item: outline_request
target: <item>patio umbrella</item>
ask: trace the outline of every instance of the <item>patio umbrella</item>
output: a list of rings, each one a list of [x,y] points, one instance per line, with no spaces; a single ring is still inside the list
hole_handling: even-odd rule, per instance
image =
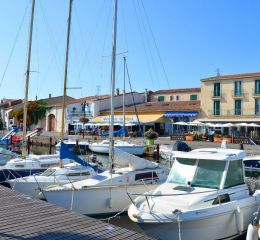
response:
[[[235,125],[231,123],[227,123],[222,125],[224,126],[222,127],[231,127],[235,126]]]
[[[260,127],[260,125],[254,123],[250,123],[249,125],[248,123],[248,126],[253,127]]]
[[[188,125],[188,123],[184,122],[176,122],[171,124],[180,125]]]
[[[239,124],[235,124],[235,126],[244,127],[251,126],[247,123],[237,123]]]

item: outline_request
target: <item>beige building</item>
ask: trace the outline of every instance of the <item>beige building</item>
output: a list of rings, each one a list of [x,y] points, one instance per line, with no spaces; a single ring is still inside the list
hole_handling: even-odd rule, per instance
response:
[[[260,72],[256,73],[250,73],[230,75],[218,76],[201,79],[201,114],[202,120],[207,120],[213,122],[260,122]]]
[[[183,101],[199,101],[200,99],[200,95],[201,89],[199,88],[183,88],[181,89],[175,89],[161,90],[153,92],[150,91],[148,94],[149,101],[152,102],[164,102]]]

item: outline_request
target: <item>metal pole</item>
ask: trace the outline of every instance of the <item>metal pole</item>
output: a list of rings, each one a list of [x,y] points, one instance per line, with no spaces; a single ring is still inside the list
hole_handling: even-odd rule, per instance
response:
[[[27,154],[26,143],[26,139],[27,121],[27,111],[28,93],[29,86],[30,70],[31,51],[32,42],[33,24],[34,18],[35,0],[32,0],[32,6],[31,17],[30,26],[29,41],[28,54],[27,65],[26,76],[25,95],[24,103],[23,120],[23,129],[22,148],[22,157],[25,158]]]
[[[69,14],[68,21],[67,34],[66,51],[65,67],[64,74],[64,84],[63,93],[62,110],[62,115],[61,132],[61,142],[65,141],[64,140],[64,138],[65,126],[64,128],[65,122],[65,111],[66,105],[65,101],[66,97],[67,81],[67,75],[68,61],[69,53],[70,35],[71,15],[72,8],[72,4],[73,0],[70,0],[69,3]],[[60,167],[63,167],[63,164],[61,159],[60,162]]]
[[[63,93],[62,110],[62,114],[61,131],[61,141],[65,140],[64,139],[65,125],[65,115],[66,101],[65,103],[66,98],[67,82],[67,74],[68,62],[69,52],[70,36],[70,32],[71,18],[72,4],[73,0],[70,0],[69,3],[69,15],[68,19],[67,34],[66,52],[65,66],[64,75],[64,84]]]
[[[126,62],[126,58],[125,56],[123,57],[124,61],[124,77],[123,92],[123,127],[124,131],[123,136],[123,140],[125,140],[125,120],[126,122],[125,117],[125,76]]]
[[[112,53],[112,57],[111,76],[111,111],[110,124],[109,139],[110,143],[109,148],[109,155],[110,169],[112,175],[113,162],[114,154],[114,104],[115,84],[115,80],[116,60],[116,43],[117,23],[117,9],[118,1],[116,0],[114,2],[114,9],[113,34]]]

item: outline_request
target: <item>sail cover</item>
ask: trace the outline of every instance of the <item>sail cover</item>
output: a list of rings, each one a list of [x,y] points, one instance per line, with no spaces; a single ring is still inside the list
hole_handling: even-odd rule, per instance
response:
[[[158,164],[156,163],[145,159],[131,154],[123,151],[115,147],[114,152],[114,163],[123,166],[127,166],[127,165],[133,170],[139,170],[149,168],[154,168],[158,167]]]

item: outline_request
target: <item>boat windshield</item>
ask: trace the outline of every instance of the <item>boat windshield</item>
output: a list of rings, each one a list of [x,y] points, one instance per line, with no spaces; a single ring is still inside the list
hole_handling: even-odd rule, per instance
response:
[[[48,176],[55,175],[53,174],[57,171],[54,169],[50,168],[48,169],[41,174],[43,176]]]
[[[199,162],[193,179],[191,183],[191,186],[196,186],[208,188],[218,189],[220,186],[221,181],[224,170],[225,169],[226,161],[208,160],[199,160]]]
[[[190,159],[180,158],[176,158],[174,165],[168,177],[167,182],[174,183],[187,184],[191,181],[194,174],[195,169],[196,159]]]

